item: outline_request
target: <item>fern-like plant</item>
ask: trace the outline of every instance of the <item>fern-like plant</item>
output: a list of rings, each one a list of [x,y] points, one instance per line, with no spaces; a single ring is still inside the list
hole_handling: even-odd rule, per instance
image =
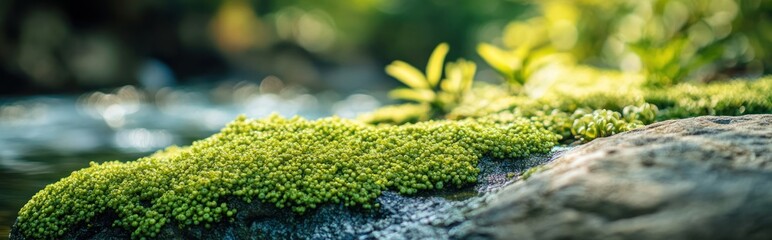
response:
[[[568,54],[555,53],[550,47],[539,46],[535,47],[529,44],[524,44],[514,49],[503,49],[487,43],[478,44],[477,52],[489,65],[503,76],[507,82],[515,92],[519,92],[531,77],[534,74],[549,64],[560,63],[567,63],[572,62]]]
[[[388,94],[391,98],[416,102],[422,105],[428,105],[432,112],[430,115],[444,115],[458,105],[463,95],[471,88],[476,70],[476,63],[462,59],[445,64],[445,58],[449,50],[448,43],[441,43],[434,50],[429,59],[424,73],[413,66],[403,61],[397,60],[386,67],[386,73],[408,86],[408,88],[401,88],[393,90]],[[442,78],[443,66],[445,71],[444,79]]]

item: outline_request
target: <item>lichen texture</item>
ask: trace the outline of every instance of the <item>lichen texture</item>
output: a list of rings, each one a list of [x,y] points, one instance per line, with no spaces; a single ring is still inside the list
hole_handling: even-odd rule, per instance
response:
[[[172,147],[135,161],[96,163],[48,186],[33,197],[19,212],[18,225],[25,236],[36,238],[56,238],[72,228],[108,211],[114,211],[118,217],[113,225],[132,231],[133,238],[154,237],[165,224],[175,224],[180,227],[201,224],[205,225],[232,218],[237,210],[227,205],[225,199],[236,197],[248,202],[255,200],[274,204],[281,208],[289,208],[300,214],[321,204],[334,203],[365,208],[379,207],[373,201],[383,190],[394,190],[404,194],[412,194],[420,190],[459,186],[476,181],[478,159],[487,154],[497,158],[515,158],[538,152],[548,152],[560,137],[548,131],[540,124],[521,118],[504,124],[486,120],[432,121],[396,126],[374,126],[334,117],[312,121],[297,117],[288,119],[274,115],[263,119],[251,120],[242,116],[225,127],[221,132],[182,148]]]

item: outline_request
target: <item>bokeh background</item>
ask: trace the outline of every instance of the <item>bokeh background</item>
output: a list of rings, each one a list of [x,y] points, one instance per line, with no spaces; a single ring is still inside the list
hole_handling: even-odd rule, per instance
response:
[[[0,47],[2,83],[0,93],[14,95],[49,93],[74,93],[129,84],[152,89],[190,82],[218,82],[230,77],[257,82],[268,76],[275,76],[288,84],[297,84],[315,90],[352,91],[362,89],[382,89],[396,84],[382,74],[382,66],[397,58],[409,61],[424,61],[431,49],[441,41],[449,42],[454,48],[451,56],[473,55],[476,42],[497,37],[502,26],[526,10],[526,2],[482,0],[443,1],[370,0],[332,1],[294,0],[290,1],[254,0],[207,1],[107,1],[87,0],[65,1],[34,1],[3,1],[0,12]]]
[[[490,0],[360,0],[338,1],[298,0],[115,0],[8,0],[0,2],[0,187],[0,239],[6,237],[19,209],[38,190],[75,170],[88,166],[88,161],[132,160],[169,145],[184,145],[214,133],[240,113],[255,118],[275,112],[286,116],[299,115],[312,119],[335,114],[347,118],[391,103],[385,92],[402,84],[384,74],[383,67],[398,58],[422,69],[432,49],[442,41],[452,46],[447,59],[466,58],[478,63],[477,80],[498,83],[504,80],[477,55],[478,43],[488,43],[510,50],[528,44],[536,54],[567,54],[578,64],[626,72],[641,72],[673,78],[707,82],[738,77],[754,78],[772,72],[772,55],[765,49],[772,44],[772,2],[764,0],[575,0],[510,1]]]

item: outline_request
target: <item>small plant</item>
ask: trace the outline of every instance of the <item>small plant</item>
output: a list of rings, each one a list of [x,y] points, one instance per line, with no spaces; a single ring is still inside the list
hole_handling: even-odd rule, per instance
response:
[[[403,88],[392,90],[389,94],[391,98],[417,102],[417,103],[429,106],[432,116],[445,114],[457,106],[463,95],[471,88],[476,70],[476,66],[473,62],[462,59],[448,63],[445,67],[445,78],[442,80],[442,72],[445,58],[449,50],[448,43],[441,43],[435,48],[430,57],[426,67],[425,74],[408,63],[399,60],[395,61],[386,67],[386,73],[405,84],[410,88]]]
[[[509,83],[516,86],[523,86],[525,83],[529,72],[524,69],[529,59],[527,59],[529,49],[525,48],[520,48],[514,51],[508,51],[486,43],[483,43],[477,46],[477,53],[493,68],[501,74],[506,80]]]
[[[617,112],[603,109],[605,110],[596,110],[589,113],[579,109],[574,115],[578,115],[574,121],[571,130],[573,135],[582,141],[589,141],[597,138],[604,137],[628,130],[628,129],[637,127],[640,125],[634,125],[630,126],[622,120],[621,115]]]
[[[513,50],[505,50],[490,44],[483,43],[477,46],[477,53],[493,68],[501,74],[514,90],[519,91],[536,72],[549,64],[566,62],[566,55],[562,54],[554,54],[548,49],[544,49],[532,48],[531,45],[523,45]]]
[[[555,64],[566,66],[572,66],[574,57],[570,54],[568,45],[573,45],[571,39],[576,37],[572,32],[573,27],[565,24],[570,23],[561,12],[559,18],[541,17],[534,17],[527,20],[510,22],[505,28],[501,38],[502,48],[486,43],[482,43],[477,46],[477,53],[494,69],[502,75],[514,93],[522,93],[526,84],[539,72],[549,66]]]
[[[639,106],[629,106],[625,107],[622,114],[614,111],[603,109],[595,110],[591,112],[587,109],[577,109],[571,117],[573,121],[571,129],[571,133],[577,139],[581,141],[589,141],[597,138],[609,136],[637,128],[654,121],[657,115],[657,107],[652,104],[645,103]]]
[[[639,106],[631,105],[624,107],[622,112],[624,117],[627,122],[639,122],[643,124],[648,124],[652,123],[656,120],[658,111],[658,107],[656,105],[648,103],[644,103]]]
[[[640,57],[646,76],[646,85],[654,87],[661,87],[673,85],[686,79],[689,75],[719,59],[722,55],[724,51],[724,46],[720,44],[714,44],[695,50],[693,44],[684,39],[676,39],[668,42],[661,46],[657,47],[647,42],[632,44],[628,46]]]

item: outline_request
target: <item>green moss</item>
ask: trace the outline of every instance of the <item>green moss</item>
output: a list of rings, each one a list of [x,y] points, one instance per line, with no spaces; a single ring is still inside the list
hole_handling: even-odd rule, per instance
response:
[[[547,169],[546,166],[542,165],[538,166],[537,166],[530,168],[524,172],[522,173],[521,178],[522,180],[526,180],[532,176],[533,174],[545,171]]]
[[[551,131],[562,136],[568,140],[573,139],[588,140],[629,130],[659,120],[692,117],[706,115],[734,115],[768,113],[772,112],[772,76],[754,80],[739,80],[706,84],[685,83],[664,89],[642,87],[642,78],[611,72],[606,72],[583,68],[577,68],[572,70],[566,70],[568,75],[579,77],[577,81],[562,80],[545,87],[545,91],[533,96],[513,95],[507,92],[506,88],[486,85],[476,87],[466,97],[461,105],[448,114],[448,118],[454,119],[477,118],[491,118],[500,122],[520,117],[526,117],[541,123]]]
[[[627,122],[618,112],[602,109],[600,110],[596,110],[591,113],[582,114],[574,119],[571,130],[572,134],[573,135],[583,141],[588,141],[596,138],[610,136],[622,132],[644,126],[637,121]]]
[[[658,105],[662,110],[657,119],[662,120],[707,115],[732,115],[753,114],[772,113],[772,77],[766,77],[756,80],[738,80],[727,82],[700,85],[694,84],[680,84],[665,90],[649,90],[644,97],[646,101]]]
[[[535,110],[528,112],[517,109],[514,111],[506,111],[477,118],[500,123],[505,123],[516,119],[525,117],[545,127],[550,131],[559,135],[566,140],[590,141],[596,138],[610,136],[614,134],[634,129],[653,122],[657,113],[657,106],[645,103],[638,106],[632,105],[624,107],[622,113],[604,109],[593,110],[588,108],[583,108],[575,110],[571,115],[558,109],[552,109],[548,111],[542,110]]]
[[[707,84],[685,83],[666,88],[649,88],[644,86],[643,76],[609,71],[603,71],[586,67],[568,67],[561,71],[556,81],[542,85],[534,84],[528,95],[511,94],[505,86],[480,85],[474,88],[465,96],[460,105],[448,114],[449,119],[459,119],[480,117],[504,111],[521,111],[526,115],[541,111],[549,112],[555,109],[569,114],[580,108],[597,109],[604,109],[620,112],[627,106],[648,103],[655,104],[660,111],[655,119],[660,120],[708,115],[736,115],[772,112],[772,76],[752,80],[741,79],[725,82],[716,82]]]
[[[111,208],[120,216],[114,225],[133,231],[132,237],[153,237],[166,224],[174,223],[182,227],[190,225],[205,225],[233,217],[237,210],[227,205],[225,198],[231,196],[247,201],[258,200],[301,213],[325,203],[335,203],[366,208],[378,207],[372,202],[383,190],[395,190],[407,195],[421,190],[462,185],[476,181],[478,159],[486,153],[498,158],[522,157],[534,152],[546,152],[556,144],[557,136],[526,119],[518,119],[502,124],[484,120],[432,121],[396,126],[374,126],[338,118],[328,118],[312,121],[299,118],[286,119],[274,115],[265,119],[251,120],[241,117],[227,126],[219,133],[184,148],[173,147],[131,162],[110,162],[92,165],[48,186],[33,197],[20,211],[18,222],[23,235],[35,238],[56,238],[79,222],[86,222]]]

